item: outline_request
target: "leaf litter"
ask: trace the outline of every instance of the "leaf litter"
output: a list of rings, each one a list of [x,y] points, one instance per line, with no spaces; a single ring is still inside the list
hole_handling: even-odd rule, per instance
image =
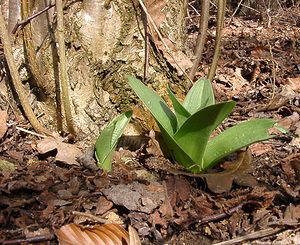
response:
[[[48,138],[37,141],[36,137],[22,133],[14,127],[7,127],[6,120],[0,115],[0,150],[1,154],[0,158],[13,164],[14,168],[10,170],[1,169],[0,177],[0,242],[18,239],[27,242],[42,238],[55,241],[54,232],[65,225],[76,221],[76,226],[99,225],[100,221],[118,220],[135,228],[145,244],[150,244],[168,241],[172,244],[209,244],[225,241],[234,243],[265,238],[259,241],[271,243],[278,241],[299,243],[299,185],[300,181],[299,158],[299,138],[293,135],[299,135],[299,73],[293,64],[299,64],[299,52],[292,51],[293,57],[289,56],[294,46],[300,44],[290,32],[277,23],[270,29],[262,30],[257,22],[236,17],[229,28],[225,29],[224,48],[214,84],[219,101],[234,98],[237,102],[237,107],[228,121],[224,123],[224,127],[234,124],[238,121],[254,117],[276,117],[292,134],[250,147],[252,154],[252,161],[242,161],[239,167],[225,178],[226,174],[211,175],[211,180],[181,174],[175,166],[161,156],[161,152],[153,136],[149,146],[130,152],[116,151],[114,172],[106,174],[96,168],[86,168],[77,161],[78,157],[82,156],[81,149],[66,142],[61,138]],[[211,48],[207,47],[206,56],[201,67],[204,71],[210,65]],[[217,170],[230,171],[237,166],[229,159]],[[152,177],[142,178],[135,173],[136,169],[149,172]],[[161,22],[165,17],[160,12],[157,17]],[[273,46],[276,52],[270,53],[269,44]],[[249,183],[241,183],[238,179],[244,180],[251,179]],[[276,69],[272,60],[279,65],[280,69]],[[188,64],[187,60],[182,56],[183,63]],[[276,73],[275,81],[272,80],[275,69]],[[164,48],[157,43],[165,55]],[[7,112],[11,116],[11,108]],[[238,33],[244,33],[242,38]],[[90,214],[84,217],[80,214]]]

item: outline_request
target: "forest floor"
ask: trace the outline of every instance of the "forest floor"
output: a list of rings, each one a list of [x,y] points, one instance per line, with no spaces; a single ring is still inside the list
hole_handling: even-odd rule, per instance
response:
[[[47,244],[47,240],[56,245],[55,230],[66,224],[75,223],[85,225],[91,225],[100,222],[98,218],[112,222],[122,222],[126,228],[129,224],[136,229],[143,244],[300,244],[299,218],[300,214],[299,194],[300,188],[300,100],[300,19],[299,8],[292,7],[281,11],[265,20],[240,17],[226,18],[223,34],[223,47],[214,83],[217,101],[235,100],[237,105],[224,127],[252,118],[274,118],[290,132],[261,143],[256,143],[240,153],[235,160],[229,159],[220,166],[219,170],[228,168],[242,157],[244,162],[240,168],[228,174],[217,174],[209,180],[176,172],[166,158],[156,155],[154,138],[150,138],[149,142],[136,150],[118,148],[114,158],[114,172],[106,174],[92,166],[94,159],[87,159],[87,152],[81,159],[85,166],[79,166],[75,159],[79,150],[76,146],[58,139],[52,140],[34,135],[23,130],[30,127],[27,123],[21,124],[9,118],[13,113],[12,108],[0,112],[0,244],[20,244],[33,238],[40,239],[40,244]],[[213,53],[213,34],[208,37],[208,48],[204,51],[203,72],[196,74],[200,77],[205,74]],[[189,39],[192,44],[196,36],[196,26],[191,22],[189,26]]]

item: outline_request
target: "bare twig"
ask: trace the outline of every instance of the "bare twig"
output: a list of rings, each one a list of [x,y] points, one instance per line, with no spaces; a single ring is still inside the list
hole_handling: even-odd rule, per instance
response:
[[[246,8],[257,13],[258,14],[262,14],[262,12],[256,9],[251,7],[244,4],[242,4],[240,5],[244,8]]]
[[[5,55],[9,69],[13,84],[20,100],[20,102],[28,119],[32,126],[38,133],[51,135],[52,133],[41,125],[34,114],[34,113],[28,101],[27,95],[26,94],[22,85],[21,79],[16,66],[13,55],[12,54],[12,49],[11,45],[7,28],[6,28],[4,19],[1,10],[0,12],[0,35],[2,42]]]
[[[210,0],[203,0],[202,3],[201,11],[200,24],[196,45],[195,52],[195,60],[193,61],[193,65],[189,73],[189,76],[191,80],[194,80],[195,74],[198,68],[202,55],[206,39],[207,35],[208,22],[209,16],[209,12]]]
[[[211,215],[203,218],[199,220],[198,221],[199,224],[202,224],[211,222],[220,220],[226,218],[239,211],[247,203],[243,203],[238,205],[237,206],[230,209],[225,212],[224,212],[217,214]]]
[[[253,232],[244,236],[235,238],[230,240],[218,243],[213,244],[215,245],[231,245],[239,243],[245,241],[257,239],[276,234],[284,230],[284,228],[280,227],[278,228],[267,228],[263,230],[255,232]]]
[[[55,239],[55,235],[53,234],[46,234],[48,235],[43,235],[21,239],[7,240],[2,243],[4,245],[9,245],[24,244],[35,243],[39,243],[53,240]]]
[[[278,64],[274,58],[272,50],[272,47],[268,40],[269,51],[271,56],[272,68],[271,70],[272,74],[272,99],[274,98],[275,94],[276,78],[276,73],[278,69]]]
[[[142,18],[144,29],[144,43],[145,47],[144,49],[145,53],[144,66],[144,73],[143,80],[145,81],[148,76],[149,62],[149,37],[148,22],[147,17],[144,11],[142,13]]]
[[[221,46],[221,37],[224,21],[225,12],[226,4],[226,0],[218,0],[218,4],[217,23],[216,36],[215,43],[214,54],[212,63],[209,71],[208,78],[211,82],[215,75],[217,64],[219,58]]]
[[[22,21],[18,22],[17,22],[12,31],[12,34],[15,34],[18,29],[23,29],[26,25],[30,23],[31,21],[32,20],[42,14],[50,9],[55,6],[55,4],[51,4],[49,5],[42,10],[28,17]]]
[[[230,24],[233,18],[237,12],[240,8],[240,7],[244,0],[240,0],[240,1],[237,6],[230,18],[228,22],[228,24]]]
[[[48,82],[45,79],[41,74],[37,60],[36,56],[37,57],[33,42],[31,25],[27,25],[29,26],[22,26],[24,27],[22,31],[23,35],[23,43],[26,62],[27,67],[31,76],[31,81],[34,86],[41,88],[43,88],[43,85]],[[26,0],[21,0],[21,13],[22,19],[26,19],[32,11],[29,2]]]
[[[188,4],[189,8],[190,6],[196,14],[198,16],[200,16],[200,14],[197,10],[193,5],[192,3],[196,2],[194,0],[193,2],[189,2]],[[188,18],[192,18],[189,14],[189,10],[188,12],[187,10]]]
[[[47,136],[33,132],[31,131],[18,126],[16,126],[16,129],[23,132],[33,135],[37,136],[38,137],[44,138],[47,137]],[[7,126],[10,127],[16,124],[12,123],[7,123]]]

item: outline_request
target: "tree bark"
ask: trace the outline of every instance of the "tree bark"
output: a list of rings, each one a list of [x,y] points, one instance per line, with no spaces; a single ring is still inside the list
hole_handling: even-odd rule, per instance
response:
[[[145,50],[145,36],[142,17],[143,13],[139,5],[127,0],[110,1],[98,0],[86,0],[84,1],[68,1],[64,9],[67,65],[70,87],[70,93],[74,122],[79,138],[84,138],[88,141],[93,140],[98,136],[99,132],[117,113],[133,108],[138,100],[127,84],[126,75],[132,75],[142,79],[144,74]],[[55,71],[54,62],[56,55],[52,45],[53,31],[56,27],[56,21],[54,10],[51,10],[35,19],[31,22],[32,36],[40,71],[45,81],[44,87],[48,98],[45,102],[36,102],[42,104],[45,115],[41,119],[43,124],[54,127],[50,122],[56,118],[55,113]],[[184,55],[186,50],[185,39],[185,26],[186,0],[167,0],[154,2],[146,1],[149,9],[153,11],[155,19],[161,18],[158,27],[164,38],[171,46],[170,50],[176,54]],[[181,81],[185,80],[172,61],[153,32],[151,32],[149,43],[149,66],[148,77],[144,82],[163,95],[166,94],[165,90],[166,84],[170,83],[172,88],[179,96],[185,92],[185,87]],[[33,8],[35,12],[44,8],[50,1],[35,1]],[[146,123],[150,121],[144,113],[140,113],[144,108],[138,107],[138,114],[142,114]],[[153,6],[161,6],[154,11]]]

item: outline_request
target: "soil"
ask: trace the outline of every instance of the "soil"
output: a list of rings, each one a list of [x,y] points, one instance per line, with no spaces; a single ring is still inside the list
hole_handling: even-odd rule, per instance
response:
[[[125,147],[119,147],[115,154],[113,172],[107,174],[96,168],[92,149],[86,149],[85,153],[79,157],[81,165],[69,159],[76,157],[78,148],[67,138],[57,138],[54,146],[49,147],[44,138],[31,133],[29,124],[10,107],[7,111],[7,119],[3,121],[6,116],[2,111],[0,122],[0,133],[4,131],[4,135],[0,139],[0,243],[5,244],[23,244],[36,241],[40,244],[57,244],[56,230],[66,224],[75,223],[87,226],[101,223],[97,217],[112,222],[123,222],[125,229],[130,225],[136,229],[143,244],[300,244],[299,218],[300,214],[299,194],[300,188],[300,122],[299,118],[300,88],[300,21],[299,6],[292,6],[267,15],[251,16],[227,16],[223,33],[223,46],[214,83],[217,101],[234,100],[238,103],[229,119],[223,124],[224,128],[252,118],[274,118],[290,131],[265,142],[256,143],[220,165],[219,170],[226,169],[227,165],[235,162],[241,156],[248,156],[246,171],[238,170],[232,175],[223,177],[217,174],[210,181],[201,177],[186,174],[160,154],[153,137],[145,137],[139,142],[147,142],[142,145],[131,143]],[[213,43],[215,20],[213,17],[205,53],[197,76],[201,77],[207,73],[213,53]],[[188,18],[189,44],[194,45],[197,33],[196,15],[191,7]]]

